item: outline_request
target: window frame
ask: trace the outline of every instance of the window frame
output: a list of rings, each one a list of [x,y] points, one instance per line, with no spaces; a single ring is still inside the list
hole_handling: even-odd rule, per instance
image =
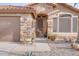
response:
[[[77,33],[78,31],[78,16],[74,16],[73,14],[69,13],[58,13],[58,15],[53,17],[54,19],[56,16],[57,20],[57,32],[52,31],[55,33]],[[65,15],[63,14],[67,14],[71,15],[71,31],[69,32],[59,32],[59,22],[60,18],[59,20],[60,15]],[[73,32],[73,17],[77,17],[77,32]]]
[[[58,32],[58,16],[54,16],[53,18],[57,18],[57,26],[56,27],[57,27],[57,30],[56,31]],[[53,23],[53,27],[54,27],[54,23]],[[54,32],[54,29],[53,29],[53,32]],[[54,21],[53,21],[54,22]]]

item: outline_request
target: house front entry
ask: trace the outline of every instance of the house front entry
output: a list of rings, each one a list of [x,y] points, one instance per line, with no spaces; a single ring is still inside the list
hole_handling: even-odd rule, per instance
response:
[[[48,28],[47,23],[47,15],[43,14],[39,14],[38,16],[37,14],[36,23],[36,37],[47,37],[47,26]]]

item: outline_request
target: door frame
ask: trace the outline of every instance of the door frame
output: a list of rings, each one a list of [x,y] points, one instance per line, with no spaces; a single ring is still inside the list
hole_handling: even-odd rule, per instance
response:
[[[43,13],[39,13],[39,14],[37,14],[37,16],[36,16],[36,21],[37,21],[38,16],[42,16],[46,18],[45,20],[46,20],[46,24],[47,26],[46,26],[46,33],[47,34],[45,38],[47,38],[48,37],[48,34],[47,33],[48,33],[48,22],[47,23],[48,15]],[[36,26],[35,26],[35,34],[37,38],[37,34],[36,34]],[[43,27],[43,30],[44,30],[44,27]],[[36,23],[37,26],[37,23]],[[43,26],[45,26],[43,25]]]

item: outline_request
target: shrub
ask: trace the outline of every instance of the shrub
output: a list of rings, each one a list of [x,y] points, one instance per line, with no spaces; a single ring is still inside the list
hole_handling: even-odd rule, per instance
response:
[[[56,39],[56,35],[50,35],[52,36],[48,36],[48,39],[52,41],[54,41]]]

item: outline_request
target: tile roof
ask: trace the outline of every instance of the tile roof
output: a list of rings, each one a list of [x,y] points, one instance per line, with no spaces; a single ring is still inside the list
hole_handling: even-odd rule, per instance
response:
[[[24,13],[22,14],[27,13],[35,13],[34,7],[33,9],[32,6],[37,4],[39,3],[33,3],[28,5],[23,6],[19,6],[7,5],[0,5],[0,14],[8,13],[12,13],[10,14],[15,13]],[[54,4],[56,3],[45,3],[48,4],[48,5],[53,7],[56,6],[56,4],[58,4],[60,4],[60,5],[65,7],[78,13],[79,13],[79,9],[72,7],[72,6],[65,3],[58,3]]]
[[[58,4],[67,8],[74,11],[75,12],[79,13],[79,9],[72,6],[66,3],[44,3],[47,4],[50,6],[55,7],[56,5],[57,4]],[[32,3],[24,6],[31,6],[31,8],[34,4],[35,5],[40,3]]]
[[[6,5],[0,5],[0,14],[3,13],[34,13],[35,11],[33,8],[29,7],[18,6]]]
[[[67,8],[75,12],[79,13],[79,9],[72,6],[66,3],[56,3]]]

